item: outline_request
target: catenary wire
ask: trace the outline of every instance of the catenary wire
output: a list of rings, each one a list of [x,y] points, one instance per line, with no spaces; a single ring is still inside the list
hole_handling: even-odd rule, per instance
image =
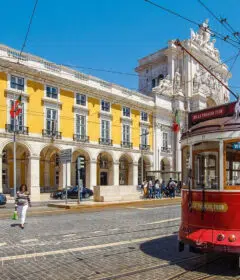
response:
[[[197,22],[186,17],[170,9],[164,7],[152,1],[148,0],[143,0],[146,2],[169,13],[170,13],[184,20],[194,24],[200,27],[203,26]],[[208,27],[209,31],[208,32],[207,28],[204,30],[212,36],[214,35],[215,36],[225,42],[229,44],[238,49],[239,49],[239,45],[240,43],[237,41],[232,39],[228,36],[223,35],[212,29]],[[238,45],[235,45],[236,44]]]
[[[30,30],[32,23],[33,19],[36,9],[38,2],[38,0],[36,0],[35,3],[30,19],[27,30],[24,40],[20,53],[20,57],[22,53],[26,45],[26,44]],[[18,61],[19,63],[19,59],[18,57]]]

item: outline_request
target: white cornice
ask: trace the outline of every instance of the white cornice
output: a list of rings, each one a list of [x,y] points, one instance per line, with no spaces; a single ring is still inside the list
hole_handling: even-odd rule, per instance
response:
[[[152,109],[150,108],[154,106],[153,98],[140,93],[102,80],[92,76],[81,73],[70,68],[55,64],[39,57],[23,53],[20,56],[20,52],[16,50],[0,44],[0,69],[2,65],[3,71],[8,72],[14,71],[17,72],[23,72],[25,75],[35,77],[32,79],[47,82],[53,81],[57,84],[65,87],[66,89],[76,91],[85,90],[89,91],[95,97],[105,96],[120,102],[124,102],[137,105],[139,107]],[[18,63],[18,58],[20,58]]]

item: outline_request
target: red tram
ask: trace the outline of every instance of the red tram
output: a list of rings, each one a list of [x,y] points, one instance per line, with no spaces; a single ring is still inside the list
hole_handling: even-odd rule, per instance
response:
[[[182,148],[182,178],[183,182],[182,197],[182,218],[179,233],[179,251],[184,250],[184,245],[188,244],[192,252],[208,252],[212,251],[225,252],[240,254],[240,115],[240,99],[239,101],[195,112],[189,114],[189,124],[188,131],[183,134],[181,142]]]

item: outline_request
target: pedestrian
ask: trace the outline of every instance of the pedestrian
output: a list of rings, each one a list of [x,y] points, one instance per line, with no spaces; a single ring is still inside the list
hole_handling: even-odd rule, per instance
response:
[[[155,181],[155,186],[154,184],[155,188],[155,198],[161,198],[161,194],[160,183],[158,179]]]
[[[147,181],[144,181],[143,184],[143,186],[144,198],[148,198],[148,185]]]
[[[174,198],[175,196],[176,182],[175,184],[174,179],[173,181],[171,177],[168,185],[170,186],[168,186],[169,190],[169,194],[170,198]]]
[[[167,196],[166,189],[166,185],[164,180],[163,179],[161,186],[161,191],[162,195],[163,195]]]
[[[18,214],[20,217],[21,223],[20,225],[23,230],[24,228],[24,227],[26,216],[27,210],[29,205],[31,208],[31,203],[30,199],[29,194],[27,191],[27,187],[26,184],[22,184],[19,189],[19,190],[16,195],[15,205],[17,208]]]
[[[153,184],[151,178],[148,183],[149,199],[150,198],[154,197],[153,196]]]
[[[79,189],[80,201],[81,201],[83,197],[83,186],[84,185],[80,184],[80,191]]]

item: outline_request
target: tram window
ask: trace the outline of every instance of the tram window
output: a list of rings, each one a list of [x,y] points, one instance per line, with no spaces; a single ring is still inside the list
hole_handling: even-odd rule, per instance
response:
[[[240,184],[240,142],[231,142],[233,143],[228,143],[225,148],[226,148],[226,185],[231,186],[239,186]]]
[[[190,151],[188,146],[187,146],[182,149],[182,181],[184,186],[187,186],[188,184],[188,179],[190,164]]]
[[[218,152],[210,151],[204,151],[200,152],[194,154],[193,178],[193,187],[196,188],[203,188],[203,186],[207,189],[218,189],[219,187],[219,177],[218,156]]]

